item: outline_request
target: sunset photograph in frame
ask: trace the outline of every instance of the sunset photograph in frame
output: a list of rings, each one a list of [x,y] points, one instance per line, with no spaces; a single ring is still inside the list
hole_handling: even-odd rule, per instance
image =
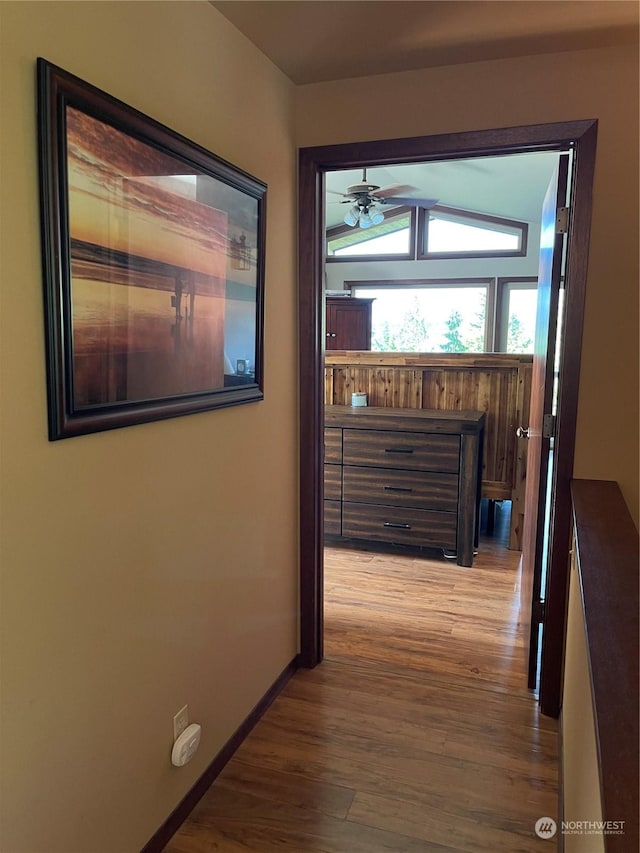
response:
[[[160,124],[43,60],[38,61],[39,133],[50,440],[258,400],[263,398],[262,322],[266,185]]]

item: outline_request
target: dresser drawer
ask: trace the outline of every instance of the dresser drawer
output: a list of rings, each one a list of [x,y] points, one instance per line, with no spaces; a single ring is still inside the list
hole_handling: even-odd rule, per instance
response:
[[[338,428],[325,427],[324,432],[324,461],[329,463],[342,464],[342,429]]]
[[[325,535],[337,536],[341,536],[341,523],[342,503],[338,500],[328,500],[324,499],[324,531]]]
[[[401,544],[456,549],[456,514],[452,513],[344,502],[343,506],[342,521],[342,535],[346,537],[379,540]]]
[[[341,501],[342,493],[341,487],[342,471],[342,466],[331,464],[324,464],[324,495],[325,499]]]
[[[458,495],[458,475],[453,473],[444,473],[363,467],[345,466],[343,470],[343,500],[353,502],[411,507],[418,509],[432,509],[455,513],[457,509]],[[327,493],[325,484],[325,496],[330,497]]]
[[[343,440],[343,461],[345,465],[369,466],[428,471],[458,472],[459,466],[460,438],[456,435],[430,434],[394,431],[380,431],[345,429]]]

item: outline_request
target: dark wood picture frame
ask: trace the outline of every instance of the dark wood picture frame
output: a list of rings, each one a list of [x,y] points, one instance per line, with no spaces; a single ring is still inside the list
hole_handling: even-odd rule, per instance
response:
[[[263,400],[263,319],[267,185],[149,117],[43,59],[38,59],[38,126],[49,433],[51,440]],[[232,365],[245,362],[245,374],[238,376]]]

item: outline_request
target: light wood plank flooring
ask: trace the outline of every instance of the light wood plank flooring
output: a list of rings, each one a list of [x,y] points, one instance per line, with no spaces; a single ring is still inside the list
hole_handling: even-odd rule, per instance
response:
[[[276,851],[327,853],[422,853],[448,851],[523,853],[553,850],[556,844],[536,838],[533,825],[540,816],[557,817],[557,724],[539,714],[535,700],[526,688],[525,647],[518,630],[518,553],[504,549],[509,521],[504,517],[493,539],[484,537],[473,568],[463,568],[442,558],[334,547],[326,548],[325,661],[315,669],[298,671],[263,717],[166,849],[166,853],[270,853]]]

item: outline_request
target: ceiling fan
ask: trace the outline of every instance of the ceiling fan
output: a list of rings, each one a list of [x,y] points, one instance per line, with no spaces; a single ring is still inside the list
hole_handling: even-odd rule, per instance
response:
[[[416,198],[399,194],[416,191],[416,187],[397,184],[381,188],[367,180],[366,169],[364,167],[361,182],[348,186],[344,193],[328,190],[332,194],[342,196],[342,201],[333,203],[349,204],[350,207],[343,220],[348,225],[354,227],[359,224],[364,229],[381,223],[384,219],[384,215],[380,207],[384,205],[395,206],[403,205],[416,207],[430,208],[437,204],[437,199]]]

